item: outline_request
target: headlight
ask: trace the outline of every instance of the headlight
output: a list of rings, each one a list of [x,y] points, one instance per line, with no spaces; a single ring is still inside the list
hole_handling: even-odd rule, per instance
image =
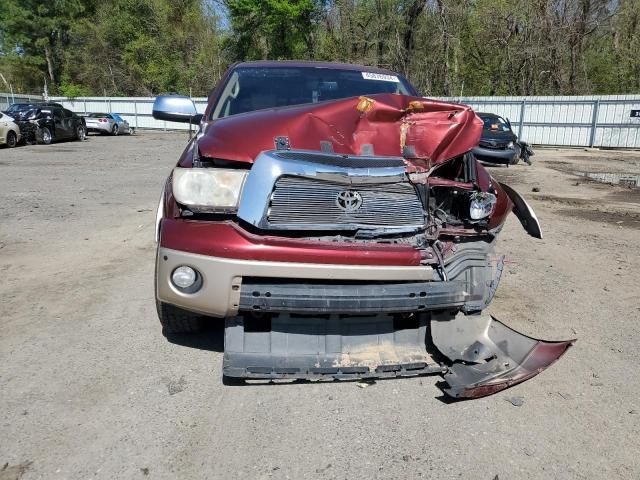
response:
[[[480,220],[490,215],[493,209],[493,207],[496,201],[496,196],[490,193],[482,192],[473,192],[470,197],[470,218],[473,220]]]
[[[514,149],[514,142],[510,142],[507,146],[507,149]]]
[[[191,208],[195,211],[208,212],[232,212],[237,210],[239,199],[247,172],[242,170],[198,168],[175,168],[173,172],[172,181],[173,194],[177,202]]]

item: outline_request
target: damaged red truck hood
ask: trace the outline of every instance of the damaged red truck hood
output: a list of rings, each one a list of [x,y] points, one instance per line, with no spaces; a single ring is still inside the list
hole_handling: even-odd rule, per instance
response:
[[[365,97],[355,97],[334,101],[254,111],[218,119],[206,123],[198,143],[201,156],[252,163],[261,151],[275,149],[274,141],[276,137],[287,137],[291,148],[313,150],[331,150],[335,153],[357,155],[369,153],[379,156],[402,156],[427,160],[427,168],[465,153],[478,145],[483,124],[470,107],[409,96],[393,94],[378,94]]]

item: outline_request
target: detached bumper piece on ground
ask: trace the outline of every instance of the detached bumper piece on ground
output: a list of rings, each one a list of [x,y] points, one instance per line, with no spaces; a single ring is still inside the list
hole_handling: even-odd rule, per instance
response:
[[[444,376],[447,386],[443,389],[446,394],[455,398],[477,398],[493,394],[529,379],[546,369],[556,361],[574,344],[575,340],[559,341],[545,341],[532,338],[513,330],[489,315],[466,316],[458,315],[453,318],[447,315],[433,316],[431,323],[431,334],[434,345],[452,362]]]
[[[444,394],[457,399],[479,398],[498,392],[535,376],[561,357],[574,341],[547,342],[530,338],[511,329],[488,315],[458,315],[427,313],[414,315],[342,315],[334,314],[318,316],[287,314],[230,317],[226,321],[223,372],[226,377],[252,379],[351,380],[365,378],[382,378],[439,374],[445,379]]]

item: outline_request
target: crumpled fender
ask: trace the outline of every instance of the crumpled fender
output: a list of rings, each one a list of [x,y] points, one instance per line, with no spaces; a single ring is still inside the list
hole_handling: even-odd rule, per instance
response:
[[[536,215],[532,208],[528,204],[521,195],[516,192],[513,188],[499,181],[500,185],[512,202],[513,204],[513,212],[520,221],[525,231],[535,238],[542,239],[542,230]]]
[[[439,351],[452,362],[443,377],[447,384],[443,389],[444,393],[451,397],[458,399],[477,398],[493,394],[532,378],[553,364],[575,343],[575,339],[560,341],[544,341],[529,337],[508,327],[491,316],[486,314],[465,316],[459,312],[455,317],[448,313],[434,314],[431,321],[431,331],[432,341]]]

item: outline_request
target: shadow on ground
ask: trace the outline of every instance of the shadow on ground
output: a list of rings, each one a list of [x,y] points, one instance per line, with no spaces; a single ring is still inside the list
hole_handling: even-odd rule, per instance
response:
[[[224,352],[224,322],[215,322],[204,330],[197,333],[173,334],[166,333],[165,336],[170,343],[186,347],[222,353]]]

